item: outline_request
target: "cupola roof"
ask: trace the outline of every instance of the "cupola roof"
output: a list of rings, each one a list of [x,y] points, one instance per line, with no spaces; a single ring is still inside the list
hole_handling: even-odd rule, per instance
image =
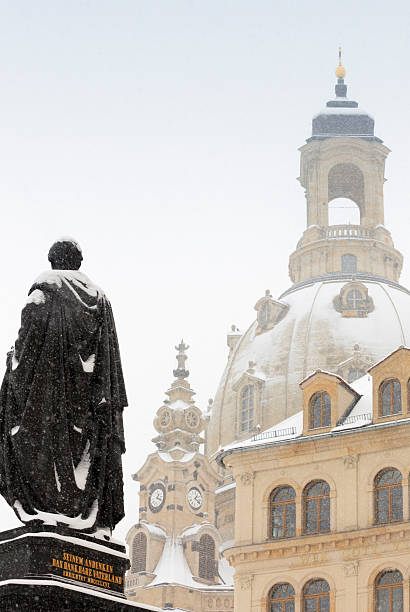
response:
[[[181,340],[180,344],[176,346],[178,367],[173,372],[175,379],[166,393],[168,398],[157,412],[154,421],[154,426],[159,435],[152,439],[160,451],[168,451],[174,460],[182,460],[186,454],[196,451],[204,441],[200,436],[205,426],[205,419],[201,410],[196,406],[192,397],[195,393],[191,388],[188,380],[189,372],[184,366],[187,359],[186,350],[190,347]]]
[[[328,101],[325,108],[317,115],[312,119],[312,136],[306,141],[319,140],[323,140],[328,138],[343,137],[351,137],[362,138],[368,140],[382,141],[374,135],[374,119],[364,110],[359,108],[359,103],[347,97],[347,84],[345,84],[346,69],[343,66],[341,60],[341,49],[339,46],[339,63],[336,69],[336,73],[337,81],[335,87],[335,98]]]

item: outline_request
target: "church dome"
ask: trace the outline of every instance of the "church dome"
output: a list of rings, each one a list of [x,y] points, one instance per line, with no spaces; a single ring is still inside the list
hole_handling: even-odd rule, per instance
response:
[[[268,292],[256,303],[257,319],[242,336],[234,327],[228,336],[229,356],[227,365],[208,416],[206,451],[208,455],[236,440],[248,438],[254,432],[265,430],[299,411],[303,402],[299,384],[309,373],[319,369],[335,372],[350,382],[362,376],[371,365],[399,346],[410,343],[410,292],[399,284],[403,256],[395,248],[390,233],[384,224],[384,208],[383,193],[385,162],[390,150],[374,134],[374,119],[358,110],[358,103],[347,99],[347,87],[344,82],[345,73],[339,51],[339,65],[337,73],[336,98],[327,103],[326,110],[312,120],[312,134],[301,148],[300,175],[299,180],[306,193],[307,226],[289,261],[289,274],[294,285],[276,300]],[[358,209],[360,220],[355,226],[346,219],[339,225],[331,224],[329,210],[341,200]]]
[[[293,287],[283,294],[278,301],[287,307],[286,314],[269,330],[257,334],[258,321],[254,322],[238,341],[229,358],[228,363],[215,397],[207,437],[207,452],[211,455],[219,447],[223,447],[235,440],[249,437],[249,430],[241,433],[241,390],[249,385],[255,386],[253,427],[262,431],[283,420],[301,409],[302,396],[298,385],[308,374],[318,369],[339,373],[348,379],[358,378],[374,363],[399,346],[410,343],[410,292],[398,284],[374,277],[362,277],[358,275],[352,279],[318,279]],[[368,311],[349,317],[339,306],[341,293],[351,286],[367,294]]]

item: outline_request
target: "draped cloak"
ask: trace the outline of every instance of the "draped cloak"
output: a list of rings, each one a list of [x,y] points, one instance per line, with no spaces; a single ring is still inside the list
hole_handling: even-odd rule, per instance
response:
[[[23,522],[38,518],[44,512],[86,519],[97,512],[93,526],[113,528],[123,517],[123,484],[121,455],[125,450],[122,417],[122,412],[127,403],[114,320],[110,304],[104,293],[79,271],[53,270],[40,276],[30,289],[28,301],[22,312],[21,326],[14,349],[8,354],[7,367],[0,394],[0,492]]]

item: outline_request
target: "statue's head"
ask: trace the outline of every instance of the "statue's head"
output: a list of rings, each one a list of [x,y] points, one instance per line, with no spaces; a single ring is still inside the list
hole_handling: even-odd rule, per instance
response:
[[[50,262],[53,269],[68,270],[77,270],[81,267],[81,262],[83,258],[81,248],[75,239],[64,237],[56,241],[51,247],[48,254],[48,259]]]

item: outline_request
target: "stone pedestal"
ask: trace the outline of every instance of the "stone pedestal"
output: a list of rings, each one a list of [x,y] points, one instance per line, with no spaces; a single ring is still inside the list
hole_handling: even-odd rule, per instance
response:
[[[48,611],[69,612],[112,610],[119,611],[134,609],[144,611],[148,609],[127,601],[124,595],[124,576],[129,564],[124,545],[83,534],[61,526],[50,526],[34,523],[26,526],[0,533],[0,609],[5,612],[12,611],[43,612]]]

